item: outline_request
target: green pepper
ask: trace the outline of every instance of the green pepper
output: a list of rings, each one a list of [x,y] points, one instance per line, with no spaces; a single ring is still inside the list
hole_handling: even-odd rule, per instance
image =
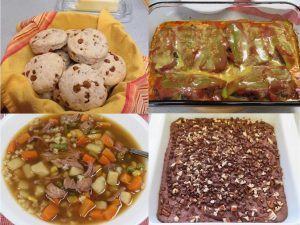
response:
[[[234,56],[234,62],[240,64],[246,61],[249,56],[249,45],[246,38],[244,37],[243,33],[236,24],[231,24],[229,27],[229,43]]]
[[[265,62],[269,61],[269,57],[267,52],[265,50],[264,46],[264,42],[262,38],[258,38],[254,40],[254,42],[257,54],[258,54],[258,57],[257,57],[259,61],[259,63],[264,62]]]
[[[68,146],[68,144],[66,143],[59,144],[53,143],[50,144],[50,149],[51,149],[66,150]]]
[[[222,89],[222,97],[226,99],[227,97],[228,99],[228,94],[227,87],[226,87]]]

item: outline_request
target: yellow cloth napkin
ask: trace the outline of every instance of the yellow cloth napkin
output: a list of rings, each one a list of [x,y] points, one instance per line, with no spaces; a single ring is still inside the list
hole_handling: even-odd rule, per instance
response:
[[[127,66],[127,74],[126,79],[115,87],[104,106],[90,110],[89,113],[121,113],[124,105],[137,104],[125,101],[129,99],[126,93],[126,86],[132,82],[145,74],[145,68],[143,58],[139,50],[133,41],[123,29],[122,24],[115,19],[106,11],[102,11],[98,18],[94,15],[79,13],[69,12],[45,13],[28,21],[19,24],[17,27],[18,34],[12,40],[2,61],[1,72],[1,87],[2,97],[1,102],[10,112],[19,113],[62,113],[66,111],[60,105],[53,101],[46,99],[41,99],[33,90],[26,77],[22,75],[25,65],[34,56],[28,44],[31,37],[39,31],[47,28],[74,29],[93,28],[97,29],[104,33],[109,43],[109,47],[110,51],[123,57]],[[138,113],[145,113],[143,112],[135,112]]]

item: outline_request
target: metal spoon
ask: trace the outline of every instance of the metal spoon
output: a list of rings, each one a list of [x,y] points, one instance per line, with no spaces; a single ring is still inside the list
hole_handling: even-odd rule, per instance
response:
[[[129,153],[144,157],[144,158],[148,158],[149,155],[148,152],[147,152],[140,150],[133,149],[129,149],[128,153],[129,151]]]

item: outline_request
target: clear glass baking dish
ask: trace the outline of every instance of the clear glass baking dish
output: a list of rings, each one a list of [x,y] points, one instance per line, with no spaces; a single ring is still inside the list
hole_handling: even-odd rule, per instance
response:
[[[162,23],[168,21],[178,21],[201,20],[230,20],[245,19],[261,21],[268,21],[274,19],[282,19],[290,21],[293,25],[299,41],[300,39],[300,7],[292,3],[286,2],[238,2],[226,1],[222,2],[206,1],[159,1],[149,5],[149,37],[150,43],[157,27]],[[300,106],[300,101],[275,101],[271,102],[263,101],[203,101],[181,100],[149,100],[149,105],[152,106],[175,105],[190,106],[194,105],[197,106],[247,106],[257,106],[261,105],[264,106],[268,105],[275,106]]]
[[[80,4],[80,0],[57,0],[56,9],[56,10],[61,11],[73,11],[82,12],[95,13],[99,13],[99,9],[96,8],[98,7],[93,7],[93,4],[89,5],[88,5],[84,2]],[[117,5],[110,7],[107,5],[105,6],[109,8],[107,8],[114,17],[122,22],[128,22],[130,21],[130,17],[132,13],[132,0],[119,0]]]

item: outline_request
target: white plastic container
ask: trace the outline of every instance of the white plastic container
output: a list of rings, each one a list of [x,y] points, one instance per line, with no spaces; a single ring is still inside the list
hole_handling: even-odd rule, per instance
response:
[[[128,22],[132,13],[132,4],[131,0],[114,0],[110,1],[106,0],[103,0],[101,6],[99,6],[99,2],[95,0],[57,0],[56,9],[56,10],[61,11],[73,11],[82,12],[95,13],[99,13],[100,9],[105,9],[109,11],[114,17],[122,22]]]
[[[300,181],[299,177],[300,165],[300,148],[298,140],[297,129],[295,122],[295,118],[293,114],[152,114],[149,129],[150,142],[149,149],[151,149],[151,155],[149,163],[151,170],[149,177],[151,198],[150,196],[149,219],[149,223],[153,225],[163,224],[157,219],[156,215],[157,211],[160,185],[165,152],[168,144],[170,133],[170,127],[171,123],[180,117],[187,118],[249,118],[255,120],[262,120],[274,126],[277,140],[280,157],[280,163],[283,170],[283,177],[284,187],[288,205],[288,218],[282,223],[287,224],[300,224]],[[212,224],[225,224],[223,223],[162,223],[167,225],[171,225]],[[263,225],[276,223],[261,223]],[[240,223],[230,223],[233,224],[242,224]],[[260,223],[251,223],[256,225]]]

